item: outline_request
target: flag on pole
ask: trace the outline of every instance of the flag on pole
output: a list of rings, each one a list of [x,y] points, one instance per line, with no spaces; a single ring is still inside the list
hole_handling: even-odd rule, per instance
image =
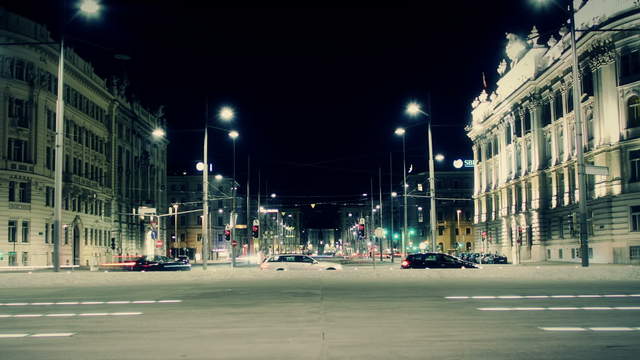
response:
[[[487,84],[485,74],[483,71],[482,74],[483,87],[486,91],[487,88]]]

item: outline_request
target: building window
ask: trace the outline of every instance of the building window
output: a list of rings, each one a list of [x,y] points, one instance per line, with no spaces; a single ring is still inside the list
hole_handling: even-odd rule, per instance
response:
[[[547,259],[551,259],[551,249],[547,249]]]
[[[541,109],[541,126],[544,127],[550,124],[551,124],[551,103],[543,103]]]
[[[8,258],[8,265],[11,266],[17,266],[17,257],[16,252],[10,252]]]
[[[630,259],[633,260],[639,260],[640,258],[640,246],[630,246]]]
[[[468,228],[467,226],[465,234],[468,235],[472,234],[471,233],[471,228]]]
[[[202,216],[197,215],[197,225],[202,225],[203,220]]]
[[[567,112],[570,113],[573,111],[573,104],[574,106],[573,99],[573,91],[568,91],[567,94]]]
[[[558,257],[559,259],[563,259],[563,249],[559,249],[558,252]]]
[[[28,243],[30,239],[29,222],[30,221],[23,221],[22,224],[22,242],[24,243]]]
[[[54,205],[54,194],[55,196],[54,188],[52,187],[46,186],[45,189],[45,206],[49,207],[53,207]]]
[[[576,255],[576,250],[577,249],[573,248],[571,250],[571,258],[574,259],[575,259]]]
[[[24,140],[12,138],[8,138],[8,148],[7,155],[8,159],[13,161],[20,162],[29,162],[30,160],[28,148],[28,142]]]
[[[634,51],[635,52],[628,53],[621,56],[621,76],[623,78],[639,74],[640,72],[640,52]]]
[[[9,220],[8,223],[8,242],[13,243],[15,243],[17,239],[17,221],[15,220]]]
[[[563,112],[562,93],[560,91],[556,91],[554,99],[555,120],[562,118],[563,114]]]
[[[526,109],[524,110],[523,125],[524,129],[524,133],[527,134],[531,132],[531,118],[530,113],[528,109]]]
[[[444,234],[445,227],[443,226],[439,226],[438,229],[438,235],[441,236]]]
[[[631,230],[632,232],[636,232],[640,231],[640,206],[631,206],[630,208],[631,224]]]
[[[28,252],[22,252],[22,265],[24,266],[28,266],[29,264],[29,259]]]
[[[44,241],[45,243],[49,243],[49,223],[45,223],[44,236]]]
[[[56,113],[53,111],[49,109],[46,110],[46,115],[47,129],[50,130],[55,131],[56,127]]]
[[[640,126],[640,96],[632,96],[627,102],[627,116],[628,120],[627,123],[627,128],[632,128]]]
[[[423,191],[423,185],[422,183],[418,183],[417,186],[417,190],[419,191]]]
[[[21,99],[9,98],[9,105],[8,109],[9,113],[9,117],[11,121],[11,125],[17,127],[25,128],[29,128],[28,111],[27,106],[27,102]]]

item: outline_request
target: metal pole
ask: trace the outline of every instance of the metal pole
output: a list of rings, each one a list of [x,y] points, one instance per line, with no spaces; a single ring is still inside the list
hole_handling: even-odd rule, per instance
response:
[[[175,203],[174,208],[174,216],[175,214],[174,221],[174,235],[175,233],[174,239],[175,237],[174,242],[175,250],[174,257],[176,257],[179,255],[178,250],[178,209],[179,205]]]
[[[208,230],[209,211],[208,196],[208,192],[209,188],[208,179],[209,166],[208,159],[208,105],[206,101],[204,140],[204,144],[203,149],[204,153],[203,186],[202,185],[203,193],[203,206],[202,229],[203,233],[202,242],[202,269],[206,271],[207,270],[208,250],[208,243],[209,239]]]
[[[383,206],[382,201],[382,186],[381,181],[382,183],[381,171],[381,167],[379,167],[379,200],[380,206],[379,211],[380,227],[384,229],[383,222],[383,217],[382,210]],[[383,250],[382,248],[383,246],[382,241],[383,243],[383,238],[379,238],[379,242],[380,260],[382,263],[383,259]]]
[[[370,248],[371,256],[373,262],[375,267],[375,250],[376,238],[374,233],[375,225],[374,207],[373,192],[373,179],[371,176],[370,181],[370,192],[371,206],[369,232],[369,241],[371,244]]]
[[[252,251],[251,241],[252,237],[252,226],[250,224],[250,156],[248,156],[247,167],[248,167],[247,180],[247,191],[246,189],[247,207],[246,216],[247,236],[246,241],[247,239],[247,264],[249,261],[249,255],[251,255]]]
[[[233,241],[235,240],[236,214],[235,215],[236,207],[236,182],[235,177],[236,179],[235,162],[235,137],[233,140],[233,170],[232,193],[232,199],[231,222],[232,227],[231,230],[231,265],[234,269],[236,265],[235,252],[235,248],[233,245]]]
[[[431,247],[432,251],[436,252],[436,238],[437,234],[436,229],[437,224],[436,219],[436,201],[435,178],[435,174],[433,153],[432,144],[431,124],[429,120],[428,129],[429,160],[430,186],[431,199],[430,200],[431,207],[430,208],[431,239]]]
[[[407,221],[408,223],[407,214],[407,187],[408,189],[406,178],[406,165],[405,142],[405,134],[402,135],[403,143],[403,188],[404,186],[403,192],[404,214],[404,224],[402,240],[402,253],[401,255],[403,259],[406,258],[406,249],[407,227]]]
[[[571,41],[573,63],[572,67],[573,77],[573,96],[575,123],[575,139],[578,177],[579,207],[580,235],[581,253],[581,261],[583,267],[589,267],[589,251],[587,227],[587,205],[585,169],[585,163],[583,149],[581,111],[581,87],[578,64],[578,60],[576,44],[575,13],[572,0],[569,1]]]
[[[394,238],[393,240],[394,232],[394,221],[393,204],[394,198],[392,194],[393,192],[393,181],[392,176],[393,172],[392,159],[392,154],[390,151],[390,230],[389,245],[391,253],[391,262],[394,263]]]
[[[64,35],[61,34],[59,63],[58,70],[57,96],[56,113],[55,159],[54,192],[54,230],[53,265],[54,271],[59,273],[61,260],[60,245],[63,235],[62,214],[62,208],[63,188],[62,184],[64,147]]]
[[[258,237],[256,240],[258,245],[257,246],[256,252],[259,256],[258,262],[262,260],[262,257],[260,256],[261,252],[261,243],[262,233],[264,229],[262,229],[262,225],[260,222],[260,209],[261,203],[260,199],[261,191],[261,172],[262,171],[258,170],[258,181],[257,204],[257,208],[258,230]]]

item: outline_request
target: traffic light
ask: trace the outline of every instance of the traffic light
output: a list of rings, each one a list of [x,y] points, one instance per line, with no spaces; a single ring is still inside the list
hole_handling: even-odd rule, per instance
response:
[[[360,237],[364,237],[365,235],[365,225],[363,224],[358,224],[358,234]]]
[[[259,236],[259,226],[257,225],[253,225],[252,228],[252,237],[254,238],[258,238]]]
[[[229,229],[225,229],[224,234],[226,242],[227,241],[229,241],[231,236],[231,231]]]
[[[115,250],[116,249],[115,238],[113,238],[111,239],[111,243],[110,245],[111,249]]]

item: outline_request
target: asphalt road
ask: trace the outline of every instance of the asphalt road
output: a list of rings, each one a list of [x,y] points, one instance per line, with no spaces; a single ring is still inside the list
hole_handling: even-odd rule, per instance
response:
[[[588,280],[577,281],[482,277],[480,272],[467,279],[450,270],[438,270],[437,278],[415,276],[426,270],[380,272],[348,269],[343,272],[268,273],[243,268],[244,276],[231,276],[221,271],[208,277],[197,276],[202,270],[178,274],[156,273],[137,274],[123,273],[77,275],[90,277],[84,281],[58,281],[65,274],[47,274],[52,281],[30,286],[28,275],[20,286],[0,286],[0,358],[4,360],[23,359],[413,359],[637,359],[640,352],[640,282]]]

